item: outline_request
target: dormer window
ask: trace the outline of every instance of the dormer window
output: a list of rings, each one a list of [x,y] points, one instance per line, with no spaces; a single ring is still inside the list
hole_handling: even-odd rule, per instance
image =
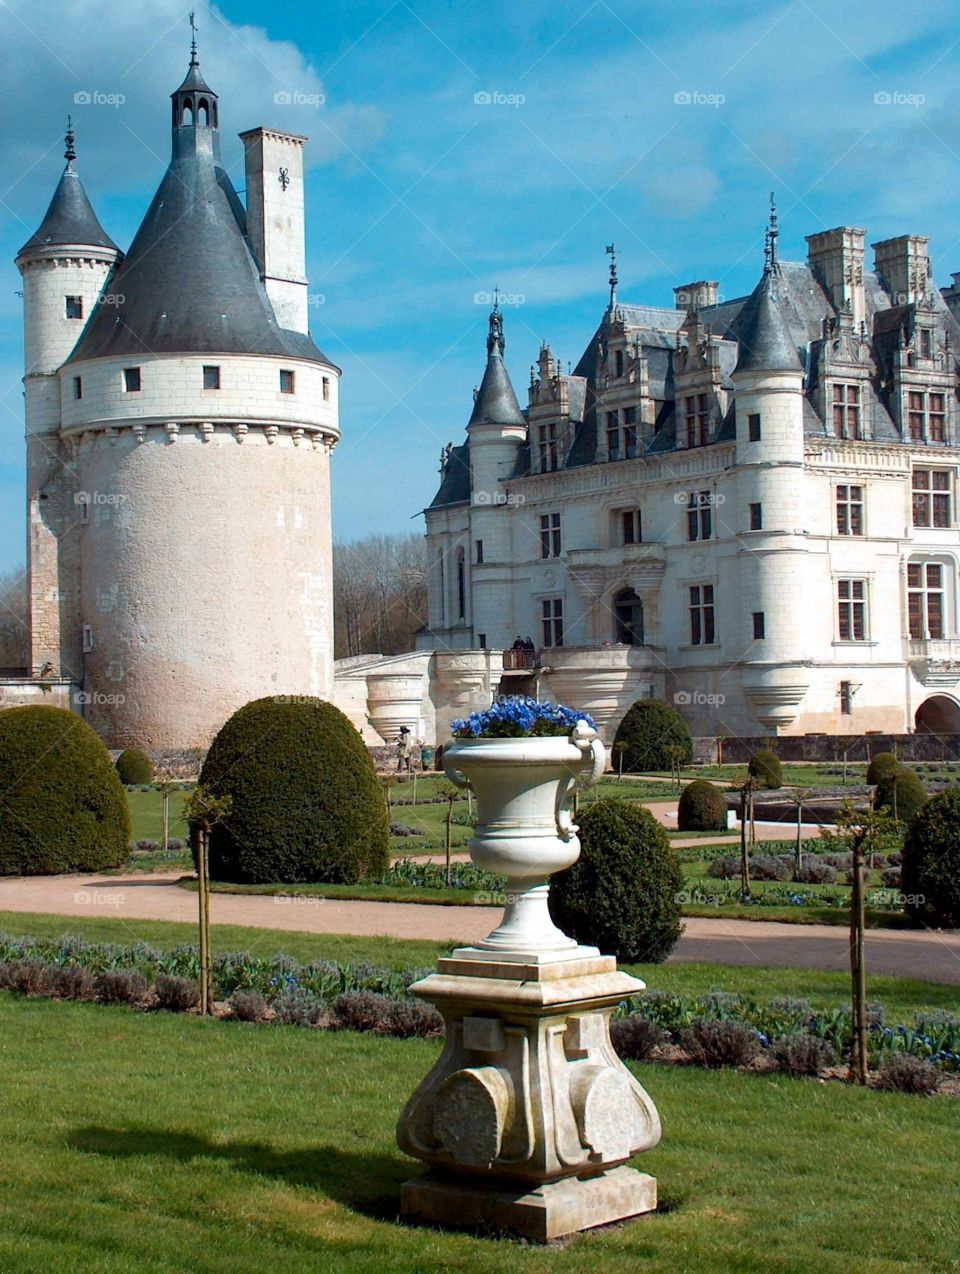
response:
[[[835,436],[842,439],[855,440],[860,438],[860,386],[853,384],[833,383],[833,421]]]
[[[286,394],[293,394],[295,391],[295,374],[293,370],[285,369],[280,369],[279,378],[280,392]]]
[[[932,332],[927,328],[921,328],[919,332],[919,337],[920,357],[928,360],[932,358]]]
[[[138,367],[132,367],[123,369],[123,379],[125,392],[131,393],[140,392],[141,388],[141,369]]]
[[[685,400],[685,415],[687,442],[687,447],[704,446],[708,444],[708,399],[705,393],[689,395]]]
[[[81,296],[72,295],[65,296],[65,317],[69,320],[81,320],[83,317],[83,300]]]
[[[921,442],[943,443],[946,439],[945,395],[941,392],[910,391],[908,395],[907,436],[910,441]]]

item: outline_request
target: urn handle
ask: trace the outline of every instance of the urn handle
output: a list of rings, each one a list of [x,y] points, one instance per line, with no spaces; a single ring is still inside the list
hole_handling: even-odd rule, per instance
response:
[[[595,732],[583,722],[578,722],[571,735],[571,741],[580,750],[585,763],[589,757],[590,764],[589,769],[584,765],[574,781],[573,790],[580,791],[593,787],[600,781],[604,771],[606,760],[606,753],[603,744]]]
[[[458,769],[444,758],[444,771],[447,778],[458,788],[465,789],[470,787],[470,782],[466,774]]]

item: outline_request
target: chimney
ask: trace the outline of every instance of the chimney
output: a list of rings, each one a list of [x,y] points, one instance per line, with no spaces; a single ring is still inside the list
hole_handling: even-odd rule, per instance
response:
[[[904,235],[873,244],[875,255],[875,268],[894,305],[913,304],[923,300],[926,294],[930,268],[927,246],[929,242],[928,237]]]
[[[939,289],[943,298],[954,317],[960,320],[960,273],[951,273],[952,283],[947,287]]]
[[[260,268],[260,273],[280,327],[308,333],[308,307],[305,250],[303,171],[303,146],[307,138],[260,127],[239,135],[245,149],[246,208],[247,236]]]
[[[847,309],[852,315],[855,330],[866,319],[864,281],[864,251],[865,229],[851,227],[839,227],[805,237],[808,247],[808,265],[824,288],[837,312]]]
[[[696,311],[703,307],[716,305],[718,296],[718,282],[701,280],[685,284],[673,289],[675,297],[675,308],[686,312],[692,310]]]

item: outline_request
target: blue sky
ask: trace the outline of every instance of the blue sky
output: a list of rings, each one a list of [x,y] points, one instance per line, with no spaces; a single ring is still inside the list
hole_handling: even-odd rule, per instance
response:
[[[489,0],[481,5],[423,0],[357,0],[350,4],[234,1],[217,7],[196,3],[202,70],[220,97],[225,160],[236,186],[243,186],[239,132],[262,123],[308,135],[308,249],[313,337],[342,368],[342,442],[334,455],[334,530],[342,538],[423,528],[416,515],[434,494],[441,446],[461,439],[483,365],[487,304],[481,299],[496,284],[513,299],[506,309],[507,359],[521,402],[541,338],[574,363],[605,307],[607,242],[619,247],[622,300],[672,305],[671,287],[695,278],[717,278],[723,297],[747,293],[759,274],[768,192],[778,192],[782,257],[803,258],[805,234],[842,223],[867,227],[868,243],[903,232],[929,234],[937,284],[960,268],[960,44],[950,10],[853,2],[615,4],[600,0]],[[61,170],[63,116],[74,113],[81,174],[104,225],[122,247],[129,243],[170,154],[168,94],[179,84],[188,57],[187,5],[168,0],[0,0],[0,63],[4,86],[0,150],[0,571],[23,560],[20,281],[12,257],[39,222]],[[77,92],[114,98],[114,104],[74,103]]]

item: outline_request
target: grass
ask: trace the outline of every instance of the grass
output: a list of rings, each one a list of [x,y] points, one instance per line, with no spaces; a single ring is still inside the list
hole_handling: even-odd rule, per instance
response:
[[[603,1268],[659,1274],[687,1271],[847,1274],[853,1262],[860,1274],[960,1270],[960,1217],[954,1205],[954,1184],[960,1172],[960,1104],[787,1079],[654,1066],[637,1068],[661,1112],[665,1138],[636,1164],[658,1176],[662,1211],[639,1222],[577,1238],[553,1249],[402,1225],[396,1219],[400,1183],[423,1170],[394,1146],[394,1123],[401,1106],[438,1055],[437,1043],[215,1022],[171,1014],[140,1015],[96,1006],[27,1001],[4,994],[0,995],[1,1181],[0,1269],[16,1274],[47,1272],[253,1274],[318,1270],[370,1274],[386,1271],[565,1274]]]

